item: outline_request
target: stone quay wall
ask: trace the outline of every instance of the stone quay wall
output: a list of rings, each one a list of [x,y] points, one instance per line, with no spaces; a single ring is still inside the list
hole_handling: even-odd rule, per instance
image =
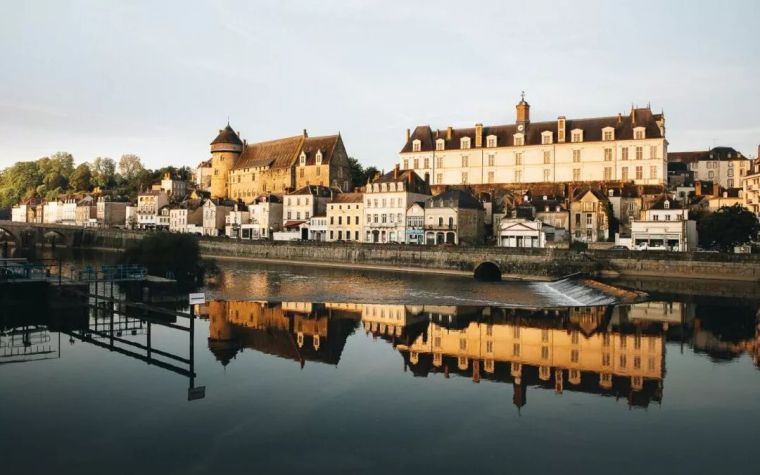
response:
[[[380,267],[417,270],[473,272],[481,263],[490,262],[498,266],[502,273],[508,276],[555,278],[577,273],[596,276],[673,279],[710,279],[727,281],[760,282],[760,255],[705,253],[681,253],[654,251],[625,251],[593,250],[578,252],[566,249],[513,249],[483,246],[464,247],[444,246],[425,246],[346,243],[240,241],[223,238],[198,238],[203,256],[211,257],[268,260],[305,264]],[[146,232],[117,229],[70,228],[67,244],[73,247],[121,249],[145,236]],[[43,228],[47,225],[35,225]]]

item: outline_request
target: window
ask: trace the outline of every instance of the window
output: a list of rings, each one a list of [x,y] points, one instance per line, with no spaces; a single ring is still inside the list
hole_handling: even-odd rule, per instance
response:
[[[639,166],[637,166],[636,169],[636,178],[637,180],[641,180],[643,177],[643,167]]]
[[[461,179],[461,183],[463,184],[467,184],[468,182],[468,173],[466,172],[462,172]]]
[[[542,134],[542,144],[551,144],[552,142],[552,133],[550,132],[545,132],[543,133]]]
[[[623,181],[627,181],[629,179],[628,174],[628,167],[623,167],[621,170],[621,178]]]
[[[439,174],[436,174],[436,183],[439,184],[443,182],[443,178],[441,173],[437,173]]]
[[[317,165],[321,164],[322,160],[322,155],[321,151],[318,150],[316,156],[316,163]]]
[[[583,135],[581,130],[573,130],[571,136],[571,142],[576,142],[574,143],[582,142],[583,138]]]
[[[544,151],[543,154],[543,160],[544,164],[550,164],[551,162],[551,152],[549,151]]]
[[[306,156],[304,152],[302,152],[300,156],[300,164],[301,166],[305,166],[306,162]]]
[[[515,165],[522,165],[522,156],[523,156],[522,152],[516,152],[515,155]]]
[[[421,149],[421,144],[420,140],[416,139],[415,139],[412,144],[413,153],[414,152],[419,152]]]
[[[495,154],[489,154],[488,157],[488,166],[494,166],[495,160]]]
[[[418,169],[419,167],[419,159],[415,158],[413,162],[414,166],[414,169]]]
[[[444,140],[442,139],[438,139],[436,142],[436,150],[439,151],[443,151],[444,149]]]
[[[520,344],[518,343],[514,343],[513,346],[513,356],[520,356]]]
[[[488,174],[488,183],[494,183],[494,173],[493,171],[489,171]]]
[[[611,355],[608,353],[603,353],[602,356],[602,366],[610,366],[611,362]]]
[[[409,160],[407,159],[406,158],[403,162],[403,168],[405,169],[409,169]]]
[[[573,150],[573,162],[575,163],[579,163],[581,160],[581,150]]]
[[[612,159],[612,149],[610,148],[605,148],[604,151],[604,160],[607,161],[611,161]]]
[[[571,362],[576,363],[578,362],[579,358],[579,354],[578,350],[571,350]]]
[[[542,346],[541,351],[541,358],[544,360],[548,360],[549,358],[549,348],[546,346]]]
[[[549,330],[547,329],[542,329],[541,332],[541,341],[544,342],[548,342],[549,340]]]
[[[469,149],[470,147],[470,138],[468,137],[464,137],[460,139],[460,148],[463,149]]]
[[[614,131],[612,130],[604,130],[603,133],[603,140],[606,141],[610,141],[614,140]]]
[[[629,154],[628,147],[623,147],[621,151],[622,152],[621,159],[624,160],[628,160],[629,156]]]
[[[551,170],[549,169],[544,169],[543,172],[543,181],[545,182],[549,182],[550,180],[551,174]]]
[[[443,168],[443,159],[442,157],[438,157],[436,161],[436,167],[439,168]]]
[[[488,136],[487,139],[487,146],[488,148],[492,148],[496,147],[497,143],[497,140],[495,136]]]
[[[708,178],[712,180],[714,177],[714,170],[713,172],[712,170],[708,172]]]
[[[580,181],[581,177],[581,172],[580,168],[574,168],[573,171],[573,181]]]
[[[469,165],[469,163],[468,156],[462,156],[461,161],[461,166],[464,167],[468,167]]]
[[[651,146],[650,147],[650,159],[656,159],[657,157],[657,146],[655,145]]]
[[[427,169],[429,168],[429,158],[424,158],[424,168]]]
[[[489,340],[490,341],[486,341],[486,352],[489,353],[493,353],[493,341]]]
[[[520,134],[515,134],[514,137],[514,145],[516,146],[520,146],[524,145],[524,139],[522,135]]]
[[[650,166],[650,179],[656,179],[657,177],[657,166]]]
[[[460,351],[465,351],[467,348],[467,340],[463,338],[460,338],[459,343],[459,347]]]
[[[634,130],[634,139],[639,140],[641,140],[645,138],[644,128],[639,128]]]
[[[620,367],[621,369],[625,369],[627,364],[627,360],[626,355],[621,355],[620,358]]]
[[[639,146],[635,147],[635,159],[638,160],[642,160],[643,158],[643,147]]]
[[[604,170],[604,180],[606,181],[610,181],[612,178],[612,167],[605,167]]]
[[[521,170],[515,170],[514,175],[514,180],[516,183],[520,183],[521,181]]]

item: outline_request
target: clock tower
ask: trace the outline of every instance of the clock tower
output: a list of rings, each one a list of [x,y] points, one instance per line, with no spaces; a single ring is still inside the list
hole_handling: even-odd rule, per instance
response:
[[[529,116],[530,106],[524,99],[525,94],[522,90],[521,96],[521,100],[516,106],[516,123],[518,132],[525,132],[525,128],[529,123]]]

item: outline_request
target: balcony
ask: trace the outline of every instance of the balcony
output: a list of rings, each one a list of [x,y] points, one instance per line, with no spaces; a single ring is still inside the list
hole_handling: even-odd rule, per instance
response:
[[[426,224],[424,227],[425,230],[434,231],[456,231],[458,227],[454,224]]]

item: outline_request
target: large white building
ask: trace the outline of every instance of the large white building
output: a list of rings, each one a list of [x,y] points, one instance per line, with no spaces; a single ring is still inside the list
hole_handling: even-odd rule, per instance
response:
[[[631,245],[638,249],[649,249],[679,251],[688,251],[696,249],[698,242],[698,238],[695,221],[689,219],[689,211],[678,202],[667,197],[663,197],[646,210],[641,212],[641,219],[631,222]]]
[[[741,179],[752,172],[752,161],[741,153],[730,147],[715,147],[707,151],[675,152],[668,153],[668,161],[672,163],[682,163],[687,165],[688,169],[693,175],[693,181],[710,181],[718,184],[724,188],[735,188],[742,187]]]
[[[516,121],[512,124],[492,126],[476,125],[470,128],[452,128],[434,130],[429,126],[419,126],[411,133],[407,130],[407,140],[400,153],[399,165],[403,169],[411,169],[434,185],[461,185],[527,183],[607,181],[632,181],[638,184],[664,184],[667,180],[667,145],[664,114],[654,114],[650,108],[634,108],[626,115],[571,120],[561,115],[554,121],[530,122],[530,105],[523,99],[516,106]]]

